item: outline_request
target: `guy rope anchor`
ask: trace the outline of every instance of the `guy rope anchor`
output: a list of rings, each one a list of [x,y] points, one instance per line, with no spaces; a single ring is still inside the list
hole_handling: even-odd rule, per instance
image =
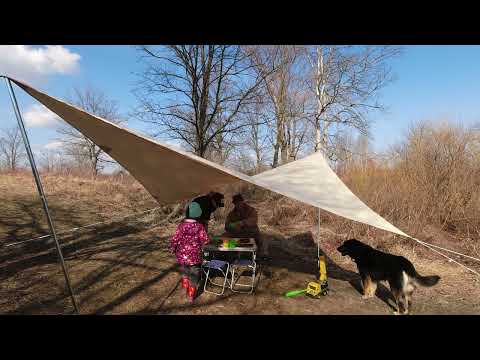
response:
[[[321,255],[318,259],[319,267],[319,282],[309,282],[306,289],[298,290],[293,290],[286,293],[285,296],[288,298],[297,296],[305,294],[310,297],[314,298],[318,298],[321,296],[326,296],[328,293],[328,286],[326,266],[325,256]]]

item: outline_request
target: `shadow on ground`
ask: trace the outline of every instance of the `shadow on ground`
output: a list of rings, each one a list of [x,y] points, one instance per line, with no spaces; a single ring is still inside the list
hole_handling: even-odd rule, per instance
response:
[[[192,305],[184,301],[184,296],[179,295],[179,270],[172,255],[168,251],[169,236],[156,236],[153,231],[140,227],[125,225],[112,224],[97,229],[98,233],[74,235],[64,239],[63,252],[68,264],[74,288],[82,313],[103,314],[112,313],[149,314],[166,314],[204,309],[207,313],[218,312],[215,307],[235,300],[238,294],[229,292],[220,297],[206,297]],[[17,299],[23,294],[29,298],[5,312],[13,314],[50,313],[72,313],[72,308],[69,297],[65,290],[56,252],[50,243],[50,249],[45,250],[45,245],[32,245],[7,251],[0,251],[0,283],[12,281],[15,285],[0,292],[1,297]],[[271,278],[280,269],[286,269],[288,273],[292,272],[318,276],[317,249],[311,233],[307,232],[288,237],[284,237],[265,234],[266,241],[272,244],[270,250],[271,260],[260,265],[259,277]],[[326,255],[329,278],[347,282],[360,293],[362,293],[360,280],[357,274],[338,265]],[[390,307],[388,300],[392,298],[388,289],[380,285],[376,295]],[[237,310],[241,313],[248,311],[258,312],[262,308],[255,298],[249,310]],[[263,296],[273,297],[278,295],[265,293],[270,290],[261,289]],[[38,269],[42,269],[42,273],[49,275],[41,277]],[[264,303],[263,307],[272,306]],[[138,302],[132,301],[138,298]]]

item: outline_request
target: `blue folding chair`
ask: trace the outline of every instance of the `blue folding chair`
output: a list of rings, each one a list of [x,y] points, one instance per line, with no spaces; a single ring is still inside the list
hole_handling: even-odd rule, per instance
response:
[[[231,268],[231,277],[232,277],[230,285],[230,289],[234,292],[248,293],[252,293],[254,289],[255,278],[256,274],[256,264],[255,260],[245,259],[237,259],[232,263]],[[242,274],[246,270],[252,271],[251,282],[247,284],[243,283],[239,283],[238,281]],[[244,290],[235,290],[235,286],[242,287],[246,287],[250,289],[246,291]],[[238,268],[240,270],[236,279],[235,277],[235,273]]]
[[[228,272],[229,274],[230,265],[228,262],[214,259],[214,260],[205,261],[202,265],[202,269],[206,276],[204,284],[204,292],[211,293],[217,295],[221,295],[224,293],[227,282]],[[210,276],[212,270],[218,271],[223,275],[224,279],[223,284],[218,284],[211,280]],[[222,288],[221,292],[210,291],[206,289],[208,284],[209,283],[214,286]]]

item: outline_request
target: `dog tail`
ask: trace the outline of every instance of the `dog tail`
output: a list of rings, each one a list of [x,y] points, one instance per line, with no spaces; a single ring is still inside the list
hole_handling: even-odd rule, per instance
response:
[[[416,272],[415,268],[411,264],[406,270],[407,274],[411,277],[413,281],[419,285],[426,287],[430,287],[436,285],[439,281],[440,280],[440,276],[436,275],[428,276],[422,276]]]
[[[441,277],[436,275],[430,276],[421,276],[417,274],[418,276],[413,279],[420,285],[425,287],[429,287],[433,286],[439,282],[440,278]]]

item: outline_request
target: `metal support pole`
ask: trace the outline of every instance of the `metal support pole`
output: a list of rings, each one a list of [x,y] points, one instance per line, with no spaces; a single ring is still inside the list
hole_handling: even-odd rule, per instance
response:
[[[317,249],[317,254],[319,274],[319,279],[320,277],[320,271],[321,273],[320,264],[320,237],[321,239],[320,230],[320,208],[318,208],[318,232]]]
[[[35,180],[38,192],[40,196],[47,219],[49,227],[53,237],[63,272],[68,290],[69,291],[73,306],[76,314],[80,313],[79,312],[75,297],[73,292],[63,256],[57,237],[52,219],[51,218],[47,202],[39,174],[37,170],[33,155],[23,121],[15,95],[9,78],[4,77],[10,96],[19,127],[21,131],[26,150]]]

